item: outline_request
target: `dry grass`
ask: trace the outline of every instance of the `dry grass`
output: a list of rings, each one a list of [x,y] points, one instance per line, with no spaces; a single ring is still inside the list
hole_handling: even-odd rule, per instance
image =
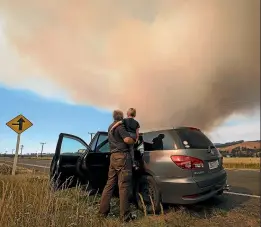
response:
[[[5,175],[10,175],[12,172],[12,166],[5,164],[1,164],[0,162],[0,174]],[[36,171],[32,170],[25,168],[21,167],[17,167],[16,172],[16,174],[28,174],[33,173]]]
[[[111,203],[112,209],[110,216],[106,219],[100,218],[97,214],[99,206],[99,196],[89,196],[79,188],[65,190],[54,193],[48,189],[48,177],[38,176],[19,175],[14,177],[10,176],[5,176],[1,177],[0,186],[0,193],[1,197],[0,204],[0,226],[3,227],[15,226],[20,227],[35,226],[39,227],[52,226],[58,227],[73,226],[83,226],[94,227],[108,226],[115,227],[124,225],[118,219],[119,213],[118,209],[119,205],[118,199],[114,198]],[[140,211],[136,211],[138,218],[136,221],[123,226],[163,226],[168,226],[163,215],[159,216],[160,218],[155,219],[151,223],[152,217],[145,217]],[[193,222],[180,225],[170,225],[173,226],[187,226]],[[177,217],[182,218],[182,213]],[[176,216],[173,220],[177,220]],[[132,207],[133,211],[136,208]]]
[[[223,166],[226,168],[234,168],[251,169],[260,169],[260,158],[243,158],[240,157],[236,158],[224,158],[223,161]]]
[[[254,164],[259,164],[260,162],[260,158],[244,157],[239,157],[237,158],[224,158],[224,163],[239,163]]]
[[[0,227],[47,227],[51,226],[56,227],[70,227],[74,226],[81,227],[101,227],[105,226],[114,227],[124,226],[137,227],[143,226],[156,227],[189,227],[191,226],[206,227],[228,226],[249,227],[261,226],[259,220],[244,212],[236,211],[227,212],[222,210],[213,209],[211,216],[200,217],[196,215],[192,215],[187,209],[165,210],[165,214],[157,215],[147,215],[139,211],[132,205],[132,210],[137,214],[138,219],[130,223],[124,224],[119,221],[119,200],[115,197],[111,203],[111,213],[107,219],[102,219],[96,215],[99,207],[99,201],[100,199],[98,195],[90,196],[79,188],[65,190],[61,191],[53,192],[49,189],[49,181],[47,176],[38,176],[34,174],[28,174],[21,173],[15,176],[1,175],[0,171]]]

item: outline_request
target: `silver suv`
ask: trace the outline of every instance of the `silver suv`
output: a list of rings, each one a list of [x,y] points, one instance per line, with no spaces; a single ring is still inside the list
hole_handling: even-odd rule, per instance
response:
[[[181,204],[192,204],[206,200],[216,195],[221,195],[226,184],[227,179],[227,175],[222,165],[223,157],[213,144],[199,129],[190,127],[181,127],[179,128],[146,132],[141,134],[139,141],[136,145],[135,150],[135,158],[139,164],[139,169],[133,171],[133,199],[140,209],[142,208],[141,199],[141,195],[147,207],[149,213],[153,208],[157,213],[160,209],[160,203]],[[88,185],[93,190],[101,192],[106,183],[109,165],[110,155],[107,132],[97,132],[89,145],[79,137],[67,134],[61,133],[58,140],[55,154],[53,158],[50,170],[50,176],[55,183],[55,189],[62,186],[71,187],[75,186],[77,182],[83,185]]]

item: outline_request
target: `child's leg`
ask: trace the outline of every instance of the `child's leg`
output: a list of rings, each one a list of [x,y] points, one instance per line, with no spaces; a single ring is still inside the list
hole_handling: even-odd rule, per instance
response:
[[[129,145],[129,149],[132,160],[132,163],[135,168],[136,166],[135,156],[134,151],[134,144],[130,144],[132,145]],[[129,132],[131,138],[135,141],[136,141],[136,134],[131,132]]]
[[[134,163],[134,145],[129,145],[129,149],[132,161],[133,165]]]

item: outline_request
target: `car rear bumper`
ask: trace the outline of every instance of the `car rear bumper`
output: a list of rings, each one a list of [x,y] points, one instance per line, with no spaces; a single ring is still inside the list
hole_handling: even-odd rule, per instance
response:
[[[227,175],[224,169],[219,172],[210,176],[219,180],[211,185],[203,188],[199,187],[197,183],[193,177],[189,178],[173,179],[164,179],[156,178],[162,195],[162,203],[179,204],[193,204],[204,201],[214,196],[223,190],[223,189],[227,184]]]

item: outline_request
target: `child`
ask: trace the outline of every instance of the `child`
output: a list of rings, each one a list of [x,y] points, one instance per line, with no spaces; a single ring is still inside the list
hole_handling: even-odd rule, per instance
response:
[[[121,124],[123,124],[124,125],[126,130],[130,135],[131,138],[135,140],[135,142],[137,142],[139,137],[139,130],[140,126],[138,122],[134,119],[136,116],[136,109],[132,108],[129,108],[128,112],[127,110],[127,118],[125,118],[121,121],[119,121],[115,124],[114,125],[111,129],[111,131],[113,130]],[[136,168],[137,168],[134,158],[134,145],[132,144],[133,145],[129,145],[130,152],[133,162],[133,167]]]

